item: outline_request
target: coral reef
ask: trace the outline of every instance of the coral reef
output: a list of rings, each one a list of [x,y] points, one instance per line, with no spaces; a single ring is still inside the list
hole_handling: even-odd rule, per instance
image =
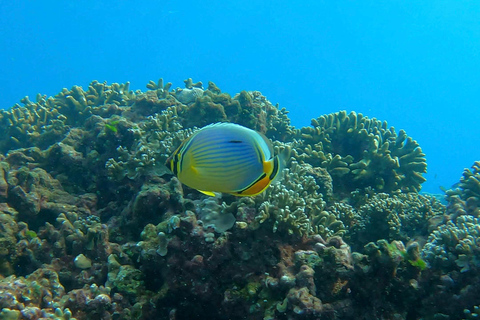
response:
[[[429,224],[430,233],[426,242],[421,251],[421,256],[427,263],[430,276],[425,283],[428,287],[428,295],[421,302],[421,309],[430,310],[431,317],[425,317],[425,319],[443,318],[448,319],[459,319],[466,316],[470,318],[475,317],[475,306],[479,305],[480,288],[476,284],[480,279],[479,272],[480,260],[479,240],[480,224],[478,213],[480,209],[473,194],[465,191],[465,180],[470,185],[476,169],[472,171],[466,169],[464,175],[459,184],[460,188],[448,191],[446,196],[448,203],[445,215],[440,219],[430,219]],[[441,302],[451,298],[452,294],[456,296],[448,305]],[[435,308],[433,313],[430,309],[433,304]]]
[[[437,268],[446,271],[451,271],[455,269],[460,270],[460,272],[474,271],[480,268],[480,219],[465,215],[461,215],[454,220],[450,221],[439,227],[429,235],[428,242],[424,245],[423,253],[424,259],[431,264],[433,268]]]
[[[480,161],[476,161],[472,166],[472,169],[466,169],[463,174],[462,178],[460,180],[459,186],[463,191],[463,198],[468,199],[472,197],[476,198],[477,200],[480,199]]]
[[[471,169],[465,169],[456,189],[446,190],[446,197],[450,204],[449,209],[449,214],[456,215],[468,214],[476,217],[480,217],[480,161],[477,161],[473,164]]]
[[[4,154],[9,150],[24,147],[30,147],[36,145],[40,147],[45,147],[62,139],[68,131],[69,127],[66,123],[67,118],[56,109],[47,106],[45,98],[38,94],[35,104],[26,97],[20,101],[24,104],[24,106],[16,105],[8,110],[0,109],[0,124],[3,129],[0,138],[0,149]]]
[[[338,112],[312,120],[312,126],[298,129],[291,126],[287,110],[273,104],[259,91],[242,91],[230,96],[211,81],[206,85],[188,78],[181,89],[161,80],[148,82],[146,91],[129,89],[129,83],[122,84],[93,81],[85,91],[80,85],[64,90],[52,97],[38,95],[35,103],[24,97],[22,104],[0,112],[0,298],[1,319],[277,319],[442,319],[475,318],[480,304],[479,271],[479,163],[465,171],[457,189],[447,192],[448,206],[443,206],[436,197],[418,194],[426,167],[425,156],[416,141],[383,122],[354,113]],[[237,197],[221,194],[209,197],[182,185],[163,164],[178,146],[199,127],[218,121],[234,122],[259,131],[272,140],[275,152],[287,155],[285,169],[266,191],[254,197]]]
[[[319,234],[325,237],[336,235],[342,235],[345,231],[344,224],[332,214],[325,211],[326,204],[319,190],[329,190],[331,187],[328,173],[320,168],[314,168],[308,164],[301,166],[293,158],[289,168],[285,169],[278,183],[274,183],[263,193],[252,199],[239,199],[230,204],[224,211],[228,212],[234,211],[238,222],[243,222],[251,229],[255,229],[262,225],[271,229],[274,233],[277,232],[300,236]]]
[[[68,132],[71,126],[81,126],[85,120],[93,114],[106,116],[117,113],[118,106],[127,106],[135,101],[135,93],[129,90],[129,83],[121,84],[116,83],[109,85],[94,80],[85,92],[80,86],[74,86],[69,90],[65,88],[56,96],[47,98],[46,96],[38,94],[34,103],[27,96],[21,100],[22,106],[17,104],[9,110],[0,110],[0,125],[6,130],[2,130],[0,149],[3,152],[16,148],[36,146],[40,148],[48,147],[52,144],[61,140]]]
[[[395,195],[391,195],[384,193],[377,193],[368,197],[365,201],[353,214],[354,217],[344,217],[345,221],[338,217],[347,224],[350,222],[349,234],[347,235],[348,241],[355,249],[369,242],[374,242],[381,239],[394,240],[399,240],[405,242],[423,237],[427,237],[429,233],[428,226],[429,220],[435,217],[440,217],[445,214],[445,206],[440,203],[436,198],[428,195],[422,195],[415,193],[400,193]],[[354,225],[351,220],[355,220]]]
[[[73,319],[70,309],[63,309],[61,299],[65,296],[65,291],[59,280],[59,278],[54,270],[43,268],[39,268],[28,276],[28,278],[11,276],[0,280],[0,305],[1,311],[0,316],[3,319],[37,319],[41,318],[62,319]]]
[[[166,170],[164,164],[166,160],[180,144],[185,139],[193,132],[191,129],[183,129],[182,125],[176,120],[178,116],[177,109],[173,107],[170,107],[160,113],[150,116],[138,126],[128,129],[136,140],[136,144],[130,145],[120,145],[116,148],[115,157],[109,158],[105,165],[109,176],[116,181],[121,181],[125,176],[131,179],[135,179],[142,175],[160,174]]]
[[[312,127],[303,127],[297,135],[304,141],[303,148],[298,148],[297,158],[303,162],[309,163],[315,166],[326,168],[333,178],[334,188],[337,193],[345,193],[370,187],[377,191],[390,193],[396,190],[418,192],[425,179],[422,174],[426,172],[426,163],[425,156],[416,141],[411,138],[402,130],[397,134],[393,127],[388,128],[387,123],[352,112],[348,114],[344,111],[322,116],[316,119],[312,119]]]

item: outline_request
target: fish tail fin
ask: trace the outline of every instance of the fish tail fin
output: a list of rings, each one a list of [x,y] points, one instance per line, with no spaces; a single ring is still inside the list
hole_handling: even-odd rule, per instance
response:
[[[284,168],[285,169],[286,168],[288,160],[290,159],[291,151],[291,147],[287,146],[286,146],[275,156],[278,160],[278,169],[276,174],[271,183],[280,181],[284,178],[282,173]]]

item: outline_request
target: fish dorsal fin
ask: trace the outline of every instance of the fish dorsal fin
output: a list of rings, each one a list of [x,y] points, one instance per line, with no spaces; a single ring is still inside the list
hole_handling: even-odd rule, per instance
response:
[[[263,160],[270,160],[274,155],[274,151],[272,143],[263,133],[259,132],[257,132],[262,139],[268,149],[264,150],[265,155],[265,159]],[[267,150],[269,151],[269,153],[268,155]]]
[[[206,191],[198,190],[200,192],[206,195],[210,196],[215,197],[215,194],[214,193],[210,191]]]

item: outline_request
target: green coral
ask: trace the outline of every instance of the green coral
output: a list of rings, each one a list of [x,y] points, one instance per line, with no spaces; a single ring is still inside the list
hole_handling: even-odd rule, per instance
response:
[[[426,263],[423,259],[419,258],[415,260],[408,260],[411,265],[418,268],[419,269],[423,271],[424,270],[427,268],[427,264]]]
[[[314,268],[323,263],[323,259],[319,256],[317,252],[308,250],[298,250],[300,251],[296,251],[294,257],[294,261],[297,267],[301,267],[302,265],[306,265],[314,269]]]
[[[191,105],[185,115],[186,122],[184,126],[189,127],[197,126],[202,127],[209,124],[219,122],[225,122],[227,118],[223,105],[219,103],[215,103],[210,96],[206,95],[195,98],[195,102]]]
[[[18,104],[7,110],[0,110],[0,125],[2,128],[0,135],[0,152],[5,153],[9,150],[26,147],[37,146],[41,148],[45,148],[55,142],[59,141],[65,136],[69,129],[67,123],[67,117],[61,113],[58,109],[51,105],[47,104],[45,97],[41,95],[37,95],[37,100],[33,103],[27,96],[20,101],[25,105],[23,107]]]
[[[162,257],[167,255],[168,251],[168,239],[165,232],[159,230],[164,229],[162,224],[155,226],[152,224],[147,224],[141,234],[142,241],[140,241],[137,245],[141,247],[144,255],[150,255],[154,252]]]
[[[16,242],[17,244],[16,234],[18,231],[18,227],[15,221],[14,217],[7,213],[0,212],[0,275],[4,276],[8,276],[14,273],[13,265],[16,254]]]
[[[0,313],[0,319],[7,320],[16,320],[20,319],[21,314],[20,311],[16,310],[12,310],[8,308],[2,308],[1,312]]]
[[[431,233],[422,251],[423,258],[434,268],[446,271],[459,270],[463,272],[480,269],[480,218],[476,218],[468,215],[461,215],[454,220],[446,222]]]
[[[113,120],[115,121],[110,121],[110,123],[105,123],[105,129],[106,131],[110,131],[117,134],[118,130],[117,126],[119,122],[118,120]]]
[[[462,177],[461,177],[459,186],[463,191],[462,197],[466,200],[472,197],[476,198],[478,202],[480,198],[480,161],[477,161],[473,164],[471,169],[465,169]]]
[[[455,216],[465,214],[471,215],[476,217],[480,217],[480,161],[476,161],[472,166],[471,169],[466,168],[464,171],[457,188],[446,191],[446,197],[449,203],[449,212]]]
[[[388,128],[387,123],[352,112],[348,114],[343,111],[322,116],[312,120],[312,127],[305,127],[300,130],[297,137],[304,140],[304,147],[297,149],[296,157],[303,162],[326,168],[333,178],[335,192],[345,194],[358,189],[372,188],[377,191],[390,193],[397,190],[418,192],[425,179],[423,175],[426,171],[426,163],[425,156],[416,141],[411,138],[402,130],[397,134],[393,127]]]
[[[144,276],[142,272],[131,265],[121,265],[117,260],[113,254],[108,257],[108,278],[105,286],[117,290],[122,294],[132,297],[136,297],[140,295],[145,289]]]
[[[256,277],[250,277],[244,287],[235,287],[226,290],[226,294],[232,299],[237,300],[237,299],[247,303],[250,305],[248,312],[250,316],[258,316],[263,315],[263,319],[275,319],[276,304],[280,298],[279,292],[268,287],[267,283],[272,280],[277,281],[272,278],[267,276],[265,279],[260,279]]]
[[[366,253],[370,258],[370,259],[378,261],[382,266],[386,272],[390,272],[394,274],[399,266],[406,261],[408,257],[404,244],[400,241],[393,241],[389,243],[386,239],[382,239],[375,242],[371,242],[365,245],[364,249]]]
[[[36,146],[41,148],[45,148],[64,138],[72,126],[81,126],[87,118],[94,114],[106,116],[116,113],[119,106],[125,106],[133,104],[136,98],[136,94],[129,90],[129,83],[122,84],[114,83],[110,85],[104,82],[93,81],[85,92],[80,86],[73,86],[70,90],[65,88],[55,96],[48,98],[44,95],[38,94],[34,103],[27,96],[21,100],[22,106],[17,104],[8,110],[0,110],[0,125],[5,128],[0,135],[0,150],[4,153],[12,149]]]
[[[150,116],[144,121],[138,124],[136,127],[129,129],[132,133],[137,142],[129,147],[120,145],[116,148],[117,155],[107,160],[105,166],[110,177],[115,180],[122,180],[125,176],[132,179],[151,174],[165,172],[166,169],[164,164],[166,160],[181,143],[184,140],[194,131],[190,129],[184,129],[177,119],[178,116],[176,107],[171,107],[154,116]]]
[[[107,226],[101,223],[99,217],[92,215],[85,217],[80,217],[76,212],[67,212],[66,214],[62,213],[56,218],[57,223],[61,226],[60,229],[65,239],[64,245],[67,254],[71,254],[76,255],[82,252],[86,254],[92,258],[96,258],[95,254],[101,253],[103,254],[102,258],[106,258],[106,252],[104,247],[108,238]]]
[[[442,216],[445,212],[445,206],[440,203],[435,197],[416,193],[402,193],[391,195],[384,193],[378,193],[369,196],[364,204],[360,206],[352,216],[338,216],[345,224],[350,226],[347,236],[353,246],[361,246],[369,242],[381,239],[396,240],[407,242],[419,236],[424,237],[428,236],[428,224],[430,219],[436,216]]]
[[[108,108],[108,105],[123,106],[131,104],[135,98],[135,93],[129,90],[129,82],[122,84],[114,83],[109,85],[105,82],[102,83],[95,80],[90,83],[86,92],[81,86],[74,86],[69,90],[65,88],[59,93],[52,98],[47,99],[47,104],[57,109],[62,114],[66,116],[67,120],[67,124],[82,124],[90,115],[102,113],[102,109]]]
[[[322,179],[314,168],[309,165],[299,165],[294,159],[289,168],[285,169],[280,179],[281,183],[274,183],[261,194],[252,199],[241,199],[237,205],[238,208],[237,219],[249,222],[249,228],[257,228],[262,224],[271,225],[273,232],[279,232],[294,235],[300,235],[319,234],[326,237],[337,235],[342,235],[345,231],[344,224],[333,215],[325,211],[325,202],[320,192],[319,192]],[[256,212],[255,217],[250,222],[246,215],[254,209]]]

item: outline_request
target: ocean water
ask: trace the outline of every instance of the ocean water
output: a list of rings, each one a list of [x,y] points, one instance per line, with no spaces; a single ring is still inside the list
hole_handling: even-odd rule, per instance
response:
[[[480,23],[478,17],[480,6],[477,2],[385,2],[367,1],[339,3],[330,1],[307,1],[301,4],[294,1],[161,1],[91,1],[59,3],[26,1],[0,2],[1,25],[0,30],[0,107],[9,108],[27,94],[34,97],[36,93],[51,95],[76,84],[86,87],[91,80],[114,82],[130,81],[133,89],[143,88],[147,82],[161,77],[177,86],[183,87],[183,80],[190,77],[195,81],[214,81],[222,90],[232,94],[244,90],[259,90],[273,102],[288,109],[294,125],[300,127],[309,124],[311,118],[341,110],[354,111],[386,121],[398,130],[403,129],[420,144],[427,157],[428,171],[423,191],[439,193],[439,186],[449,187],[458,181],[464,169],[480,158],[478,144],[480,133],[480,77]]]
[[[426,155],[428,170],[422,190],[432,195],[374,193],[365,185],[352,193],[354,183],[316,166],[317,158],[304,155],[305,166],[290,162],[288,174],[256,198],[216,194],[211,198],[181,184],[162,163],[192,131],[179,129],[182,124],[205,120],[186,107],[178,118],[169,122],[168,111],[156,118],[145,117],[161,104],[143,101],[145,94],[134,97],[137,109],[96,106],[96,116],[87,119],[80,113],[67,112],[72,129],[56,121],[48,134],[17,135],[37,146],[50,147],[46,152],[13,149],[3,134],[0,147],[12,153],[0,155],[0,319],[100,319],[405,319],[477,319],[480,315],[480,18],[480,2],[451,1],[207,1],[0,1],[0,109],[9,109],[27,94],[33,101],[37,93],[52,96],[77,84],[85,89],[92,80],[110,83],[130,83],[130,89],[145,91],[147,82],[161,78],[183,89],[185,79],[215,83],[222,91],[233,95],[244,90],[258,90],[280,108],[285,107],[294,127],[308,126],[312,118],[344,110],[383,120],[398,131],[402,129],[419,144]],[[443,199],[441,188],[453,186],[476,160],[476,167],[462,185]],[[183,151],[176,155],[176,175],[181,168]],[[179,94],[164,95],[160,98],[181,101]],[[69,132],[65,143],[51,144]],[[307,138],[299,148],[309,148]]]

